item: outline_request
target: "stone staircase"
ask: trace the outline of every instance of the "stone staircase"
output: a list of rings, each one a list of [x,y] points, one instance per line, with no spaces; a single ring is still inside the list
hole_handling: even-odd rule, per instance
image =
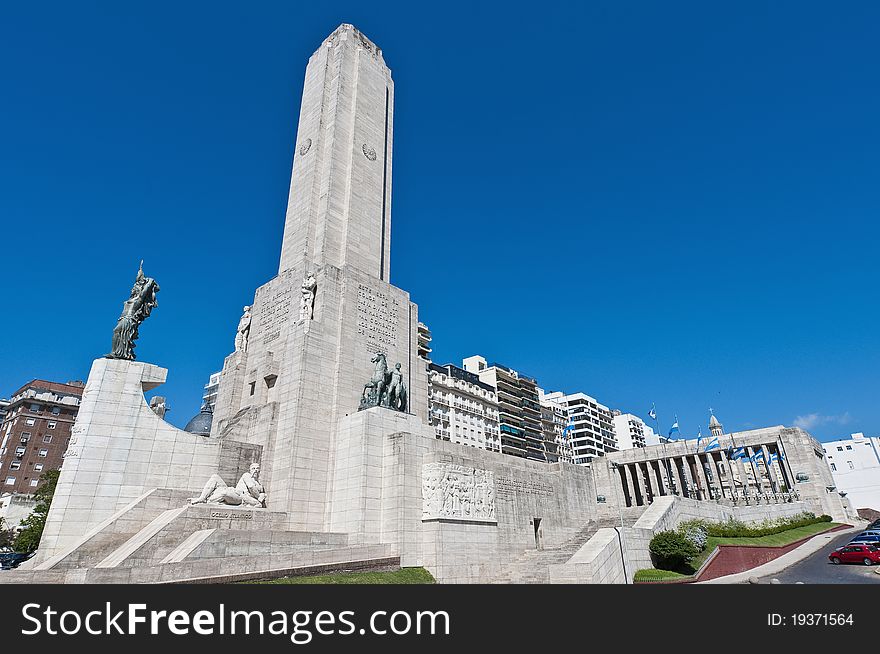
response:
[[[498,584],[545,584],[550,583],[550,566],[565,563],[586,543],[590,540],[599,529],[618,526],[620,521],[609,519],[601,519],[590,521],[570,538],[557,546],[538,550],[526,550],[503,566],[502,571],[487,582]]]

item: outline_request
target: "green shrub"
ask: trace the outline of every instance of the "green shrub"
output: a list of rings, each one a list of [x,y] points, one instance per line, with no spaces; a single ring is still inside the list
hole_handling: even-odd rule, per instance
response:
[[[818,516],[808,512],[804,512],[787,518],[750,525],[737,520],[731,520],[721,523],[713,523],[695,520],[681,525],[698,523],[706,529],[709,536],[725,538],[750,537],[758,537],[771,535],[792,529],[822,522],[831,522],[831,517],[826,515]]]
[[[675,531],[662,531],[654,535],[650,542],[649,550],[658,569],[675,571],[680,569],[692,560],[700,552],[690,540],[682,534]]]
[[[688,541],[692,543],[698,552],[702,552],[706,546],[708,535],[708,531],[705,526],[698,524],[691,524],[683,523],[677,530],[680,534],[684,536]]]

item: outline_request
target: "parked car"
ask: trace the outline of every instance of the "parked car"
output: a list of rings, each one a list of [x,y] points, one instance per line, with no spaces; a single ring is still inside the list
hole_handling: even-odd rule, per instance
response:
[[[861,543],[875,543],[880,542],[880,531],[874,530],[867,530],[860,533],[856,536],[850,540],[850,543],[860,542]]]
[[[22,553],[18,553],[7,549],[0,551],[0,570],[9,570],[15,568],[19,565],[33,556],[36,552]]]
[[[828,556],[832,564],[849,563],[861,563],[869,566],[880,562],[880,548],[872,545],[860,544],[850,544],[836,549]]]

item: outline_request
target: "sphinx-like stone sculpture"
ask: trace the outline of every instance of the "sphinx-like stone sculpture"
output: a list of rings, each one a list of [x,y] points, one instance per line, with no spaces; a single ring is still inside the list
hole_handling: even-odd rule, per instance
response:
[[[364,387],[359,406],[358,411],[378,406],[389,408],[402,412],[406,412],[408,403],[406,387],[401,370],[401,364],[397,363],[393,371],[389,370],[385,354],[381,352],[377,352],[370,361],[375,364],[374,372],[371,379]]]
[[[131,291],[129,299],[125,301],[122,313],[113,332],[112,350],[104,357],[114,359],[132,360],[136,358],[134,353],[135,343],[138,337],[138,327],[150,314],[153,308],[158,306],[156,295],[160,289],[154,278],[144,277],[142,266],[142,260],[135,283]]]
[[[190,498],[190,504],[209,503],[233,505],[234,506],[245,505],[257,508],[266,508],[266,494],[263,486],[259,480],[260,464],[254,463],[250,465],[249,472],[243,473],[235,487],[228,486],[217,473],[212,475],[198,497]]]

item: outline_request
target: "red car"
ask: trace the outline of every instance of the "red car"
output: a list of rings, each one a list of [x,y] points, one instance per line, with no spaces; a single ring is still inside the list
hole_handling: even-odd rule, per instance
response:
[[[880,562],[880,548],[872,545],[860,544],[849,544],[833,551],[829,556],[830,561],[834,564],[847,563],[861,563],[869,566]]]

